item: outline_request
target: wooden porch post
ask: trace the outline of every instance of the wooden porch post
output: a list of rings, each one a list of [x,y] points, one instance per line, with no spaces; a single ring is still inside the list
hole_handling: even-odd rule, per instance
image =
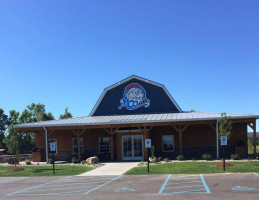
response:
[[[81,147],[80,142],[80,137],[79,130],[77,130],[77,139],[78,153],[78,159],[80,163],[81,159],[81,150],[80,145]]]
[[[114,158],[114,151],[113,138],[114,133],[113,132],[112,127],[110,130],[110,149],[111,159],[113,162]]]
[[[147,128],[145,125],[144,128],[138,127],[138,128],[144,135],[144,145],[145,143],[145,139],[149,139],[150,138],[149,133],[153,127],[154,126]],[[144,147],[144,159],[147,160],[148,158],[148,149]],[[152,142],[151,143],[152,145]]]
[[[110,138],[110,153],[111,159],[113,162],[114,158],[114,142],[113,137],[115,133],[118,129],[119,128],[112,129],[114,128],[110,128],[110,130],[106,129],[105,130],[108,134]]]
[[[77,137],[77,143],[78,153],[78,157],[79,163],[81,160],[81,150],[80,146],[81,148],[80,141],[80,137],[85,131],[85,129],[84,129],[80,132],[79,128],[78,130],[74,131],[76,130],[72,130],[73,132]]]
[[[185,126],[180,125],[178,128],[176,125],[172,125],[175,130],[179,133],[179,146],[180,154],[183,154],[182,147],[182,134],[186,129],[189,125],[183,125]]]
[[[179,138],[180,150],[180,154],[182,154],[183,153],[182,148],[182,130],[181,132],[182,126],[180,126]]]

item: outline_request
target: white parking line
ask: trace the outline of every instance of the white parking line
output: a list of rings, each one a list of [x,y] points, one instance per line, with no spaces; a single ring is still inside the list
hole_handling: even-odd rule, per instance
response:
[[[86,195],[120,178],[122,175],[114,177],[106,177],[108,176],[103,177],[103,180],[100,176],[99,178],[93,177],[67,177],[48,182],[35,186],[21,190],[8,194],[6,195],[9,196],[45,196],[66,195]]]
[[[21,190],[11,193],[7,194],[7,196],[11,196],[18,193],[22,193],[23,192],[31,189],[38,188],[45,185],[55,183],[53,182],[57,182],[64,179],[70,178],[72,176],[68,176],[70,177],[67,177],[59,179],[53,181],[47,182],[46,183],[35,186]]]
[[[1,184],[10,182],[18,180],[16,181],[21,180],[28,178],[29,177],[20,177],[22,178],[18,178],[5,181],[1,182],[0,183]]]
[[[196,193],[207,193],[207,194],[211,193],[209,188],[206,183],[204,178],[202,175],[198,176],[190,176],[172,177],[172,175],[169,175],[163,184],[158,193],[161,194],[165,194],[163,193],[170,194],[177,194]],[[190,190],[185,190],[188,189]]]
[[[88,194],[93,191],[105,185],[118,179],[123,175],[121,175],[113,179],[112,180],[105,183],[95,188],[84,193],[84,194]]]

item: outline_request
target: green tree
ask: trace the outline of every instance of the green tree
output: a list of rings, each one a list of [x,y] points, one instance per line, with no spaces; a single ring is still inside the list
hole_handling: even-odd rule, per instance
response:
[[[8,128],[8,135],[4,140],[5,143],[8,149],[8,153],[11,154],[15,154],[16,152],[16,148],[19,144],[19,137],[16,131],[13,126],[14,125],[10,125]]]
[[[19,149],[20,139],[20,135],[19,137],[16,131],[13,126],[13,124],[12,124],[8,126],[8,131],[7,129],[8,135],[4,140],[5,145],[7,146],[8,152],[9,154],[13,154],[14,156],[14,160],[15,158],[16,150]],[[16,165],[16,160],[15,162],[15,167]]]
[[[46,113],[45,105],[40,103],[37,104],[33,103],[29,105],[26,108],[19,117],[19,123],[28,123],[42,121],[52,120],[55,118],[54,117],[51,112]],[[35,135],[32,133],[28,132],[21,135],[20,142],[20,153],[30,153],[35,144]]]
[[[225,114],[227,113],[223,113],[222,112],[221,117],[219,120],[219,139],[221,135],[222,136],[227,136],[228,138],[232,135],[231,128],[232,130],[232,125],[230,117]]]
[[[51,112],[47,113],[46,112],[45,105],[40,103],[37,104],[33,103],[32,104],[27,106],[27,109],[25,109],[19,119],[21,123],[36,122],[42,121],[53,120],[54,118],[54,117]]]
[[[17,136],[19,140],[20,153],[30,153],[35,144],[35,138],[33,133],[27,132],[29,133],[24,133],[20,136],[18,136],[14,128],[13,130],[13,125],[17,124],[26,123],[36,122],[41,121],[52,120],[54,119],[53,115],[50,112],[46,114],[45,105],[43,104],[37,103],[39,104],[31,103],[33,104],[27,106],[24,110],[20,116],[20,113],[14,110],[10,110],[9,115],[9,123],[10,125],[7,132],[8,134],[5,141],[3,142],[6,144],[9,154],[12,149],[8,150],[10,149],[12,145],[11,144],[15,141],[15,137]]]
[[[0,108],[0,148],[6,148],[6,147],[3,141],[5,137],[5,132],[7,127],[9,123],[8,116],[4,114],[4,110]]]
[[[9,123],[15,125],[15,124],[19,124],[19,117],[20,113],[14,110],[10,110],[9,113]]]
[[[193,109],[191,109],[190,112],[197,112]]]
[[[69,111],[68,113],[68,108],[65,108],[65,113],[60,115],[59,119],[73,118],[71,117],[73,117],[71,113]]]

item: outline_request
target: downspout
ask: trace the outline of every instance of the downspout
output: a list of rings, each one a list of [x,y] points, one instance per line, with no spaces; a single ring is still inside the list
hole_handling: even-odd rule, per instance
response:
[[[46,163],[48,163],[48,133],[46,128],[44,126],[43,128],[45,131],[45,137],[46,151]]]
[[[216,129],[216,138],[217,152],[217,160],[219,160],[219,145],[218,132],[218,120],[217,118]]]

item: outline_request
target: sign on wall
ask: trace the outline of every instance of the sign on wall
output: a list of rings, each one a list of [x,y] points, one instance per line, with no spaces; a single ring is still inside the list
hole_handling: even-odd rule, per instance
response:
[[[140,85],[137,83],[132,83],[126,86],[123,94],[123,98],[120,101],[121,105],[117,108],[120,110],[124,107],[126,107],[127,110],[133,110],[138,109],[138,108],[143,106],[147,108],[148,107],[150,106],[150,101],[146,96],[146,92],[144,88]]]
[[[220,140],[221,138],[221,146],[223,146],[227,145],[227,136],[221,136]]]
[[[151,148],[151,139],[145,139],[145,148]]]

